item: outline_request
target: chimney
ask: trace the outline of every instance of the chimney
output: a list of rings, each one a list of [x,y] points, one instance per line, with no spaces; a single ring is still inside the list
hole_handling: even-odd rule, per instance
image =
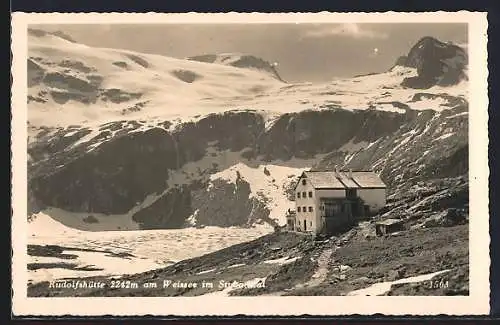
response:
[[[340,177],[339,173],[338,172],[338,168],[336,164],[334,170],[335,171],[335,175],[337,178]]]
[[[349,178],[352,179],[353,178],[352,174],[352,170],[350,167],[349,172]]]

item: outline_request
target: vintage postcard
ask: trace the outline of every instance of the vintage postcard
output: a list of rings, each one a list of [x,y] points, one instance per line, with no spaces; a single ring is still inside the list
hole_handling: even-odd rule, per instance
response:
[[[201,316],[226,315],[387,315],[488,314],[489,300],[487,32],[486,13],[463,12],[423,13],[366,13],[200,14],[40,14],[14,13],[12,17],[12,163],[13,313],[17,315],[158,315]]]

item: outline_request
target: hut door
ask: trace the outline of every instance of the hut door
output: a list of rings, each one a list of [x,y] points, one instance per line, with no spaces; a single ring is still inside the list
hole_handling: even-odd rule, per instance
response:
[[[303,221],[304,227],[304,231],[308,230],[307,229],[306,220]]]
[[[351,202],[350,205],[350,214],[351,216],[355,216],[357,217],[359,213],[358,212],[358,206],[356,202]]]

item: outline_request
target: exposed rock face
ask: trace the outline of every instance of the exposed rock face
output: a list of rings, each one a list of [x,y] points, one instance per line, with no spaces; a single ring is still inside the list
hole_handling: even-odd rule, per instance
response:
[[[30,149],[30,154],[34,157],[39,157],[41,152],[54,154],[48,161],[42,161],[39,167],[46,166],[31,182],[37,197],[48,205],[58,206],[67,210],[109,213],[124,213],[132,208],[136,202],[141,201],[149,194],[163,191],[169,178],[169,170],[178,170],[186,163],[203,159],[210,142],[219,150],[240,151],[247,147],[255,148],[256,154],[264,156],[269,161],[278,159],[287,160],[293,157],[311,157],[319,153],[327,153],[336,149],[354,137],[359,141],[372,141],[399,128],[406,117],[398,114],[367,112],[326,111],[324,112],[304,112],[296,114],[286,114],[279,119],[269,131],[265,132],[262,117],[256,113],[246,112],[236,113],[232,112],[219,115],[211,115],[195,123],[188,123],[183,127],[171,133],[162,128],[152,128],[143,132],[134,132],[112,137],[112,129],[104,128],[93,142],[66,151],[68,145],[89,131],[83,130],[72,134],[73,138],[63,136],[64,131],[59,131],[55,137],[56,141],[43,145],[39,143]],[[64,165],[56,169],[52,163],[59,160]],[[90,153],[88,147],[103,142]]]
[[[433,179],[418,182],[404,190],[395,192],[388,196],[388,203],[379,213],[380,219],[391,218],[403,219],[411,226],[426,226],[451,225],[466,223],[466,217],[468,214],[468,200],[469,192],[467,175],[449,178]]]
[[[90,215],[83,219],[84,222],[89,223],[99,223],[99,220],[93,216],[91,215]]]
[[[111,88],[113,89],[106,89],[101,92],[101,97],[103,101],[110,101],[114,103],[118,103],[125,102],[129,101],[133,99],[138,99],[143,95],[140,93],[133,93],[122,91],[124,90],[117,89]]]
[[[32,180],[33,189],[42,202],[50,202],[50,205],[57,206],[70,211],[81,211],[111,213],[125,213],[135,205],[137,201],[142,201],[148,194],[163,191],[168,177],[168,169],[176,169],[178,161],[175,141],[165,130],[157,128],[145,133],[133,133],[102,144],[94,152],[87,154],[83,153],[78,159],[71,160],[62,167],[43,174]],[[62,155],[68,154],[63,151]]]
[[[132,219],[140,224],[141,228],[150,229],[181,228],[185,223],[185,219],[190,215],[192,210],[190,204],[190,192],[188,188],[184,186],[184,187],[170,189],[167,193],[157,200],[150,206],[139,211],[133,215]]]
[[[47,102],[48,95],[58,104],[63,105],[70,101],[74,101],[86,104],[96,104],[99,99],[106,103],[113,103],[117,104],[125,102],[135,103],[136,106],[141,104],[134,101],[141,98],[143,94],[138,92],[131,92],[115,88],[106,88],[102,87],[104,77],[99,75],[94,67],[88,66],[77,60],[63,60],[56,65],[61,71],[47,71],[47,67],[42,67],[41,63],[51,66],[51,62],[44,62],[42,58],[30,57],[28,60],[28,87],[32,87],[40,85],[46,87],[50,90],[42,90],[35,96],[31,94],[27,101]],[[182,74],[179,78],[184,78],[186,82],[193,82],[185,78],[193,78],[193,76]],[[122,62],[112,63],[126,69],[126,63]],[[142,102],[142,106],[146,103]]]
[[[396,61],[395,65],[403,66],[407,66],[407,65],[406,61],[407,63],[408,57],[406,56],[400,56]]]
[[[243,56],[238,60],[232,63],[231,65],[237,67],[244,68],[248,68],[250,67],[265,71],[272,75],[279,80],[283,81],[282,79],[276,70],[275,67],[268,62],[254,56],[248,55],[244,55],[246,56]]]
[[[392,191],[422,180],[463,175],[467,172],[467,116],[464,106],[439,113],[431,111],[402,114],[372,111],[314,111],[283,115],[266,130],[262,116],[255,112],[231,112],[210,115],[196,122],[190,122],[169,131],[167,123],[138,132],[141,123],[117,122],[103,126],[95,138],[77,145],[72,145],[89,134],[90,130],[70,128],[56,131],[31,145],[29,152],[34,161],[30,168],[30,189],[37,200],[43,205],[59,207],[67,211],[114,214],[127,213],[149,195],[161,195],[154,203],[134,214],[133,219],[145,228],[173,228],[185,226],[188,218],[198,210],[196,220],[202,225],[247,225],[258,220],[269,221],[265,200],[250,196],[249,183],[238,179],[235,184],[216,182],[208,187],[208,175],[226,168],[215,163],[205,166],[204,160],[212,158],[229,166],[246,159],[239,154],[250,148],[254,153],[252,160],[270,163],[300,158],[306,159],[322,153],[327,155],[313,168],[329,169],[336,165],[358,169],[373,169],[379,172]],[[171,178],[173,173],[186,174],[192,164],[199,164],[194,177],[179,181]],[[234,158],[223,158],[231,152]]]
[[[171,73],[176,76],[179,79],[187,83],[192,83],[198,79],[202,77],[194,72],[187,70],[176,70]]]
[[[424,226],[428,228],[430,227],[443,226],[453,226],[466,223],[466,219],[465,214],[461,211],[451,208],[453,209],[448,209],[441,212],[428,219],[424,222]]]
[[[250,198],[250,184],[238,177],[235,184],[230,184],[220,180],[213,183],[210,188],[192,192],[192,205],[196,212],[196,224],[212,226],[248,226],[260,220],[267,220],[269,211],[262,202],[254,198]]]
[[[447,86],[456,84],[467,77],[465,70],[468,64],[468,56],[465,50],[456,45],[441,42],[434,38],[430,37],[424,37],[415,44],[406,57],[399,57],[395,65],[399,65],[416,68],[418,73],[418,77],[407,78],[403,81],[402,85],[407,87],[424,89],[436,85],[443,86]]]
[[[263,154],[266,160],[281,159],[287,160],[293,157],[306,158],[319,154],[332,152],[351,140],[358,142],[375,140],[396,130],[404,123],[408,116],[394,113],[370,111],[358,111],[331,110],[327,111],[306,111],[298,113],[282,115],[269,130],[261,135],[257,144],[258,148],[258,154]]]
[[[380,172],[383,179],[389,187],[393,191],[406,184],[411,184],[420,180],[445,177],[451,177],[462,175],[468,171],[468,121],[467,114],[459,115],[465,111],[467,106],[460,106],[454,109],[438,113],[430,111],[425,111],[418,114],[391,134],[386,136],[379,136],[377,141],[367,149],[352,153],[335,152],[325,157],[318,165],[317,169],[331,169],[336,165],[346,168],[358,169],[371,168]]]

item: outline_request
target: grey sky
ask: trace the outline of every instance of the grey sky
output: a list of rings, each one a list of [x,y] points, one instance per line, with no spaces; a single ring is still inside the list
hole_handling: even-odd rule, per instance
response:
[[[347,77],[359,74],[384,71],[390,68],[398,57],[407,53],[411,47],[423,36],[432,36],[442,41],[451,41],[462,44],[467,43],[467,24],[434,23],[382,24],[352,24],[186,24],[95,25],[54,25],[36,26],[42,29],[63,31],[79,42],[93,46],[125,49],[180,58],[202,54],[232,52],[252,54],[271,62],[277,62],[280,75],[287,81],[323,81],[338,77]]]

